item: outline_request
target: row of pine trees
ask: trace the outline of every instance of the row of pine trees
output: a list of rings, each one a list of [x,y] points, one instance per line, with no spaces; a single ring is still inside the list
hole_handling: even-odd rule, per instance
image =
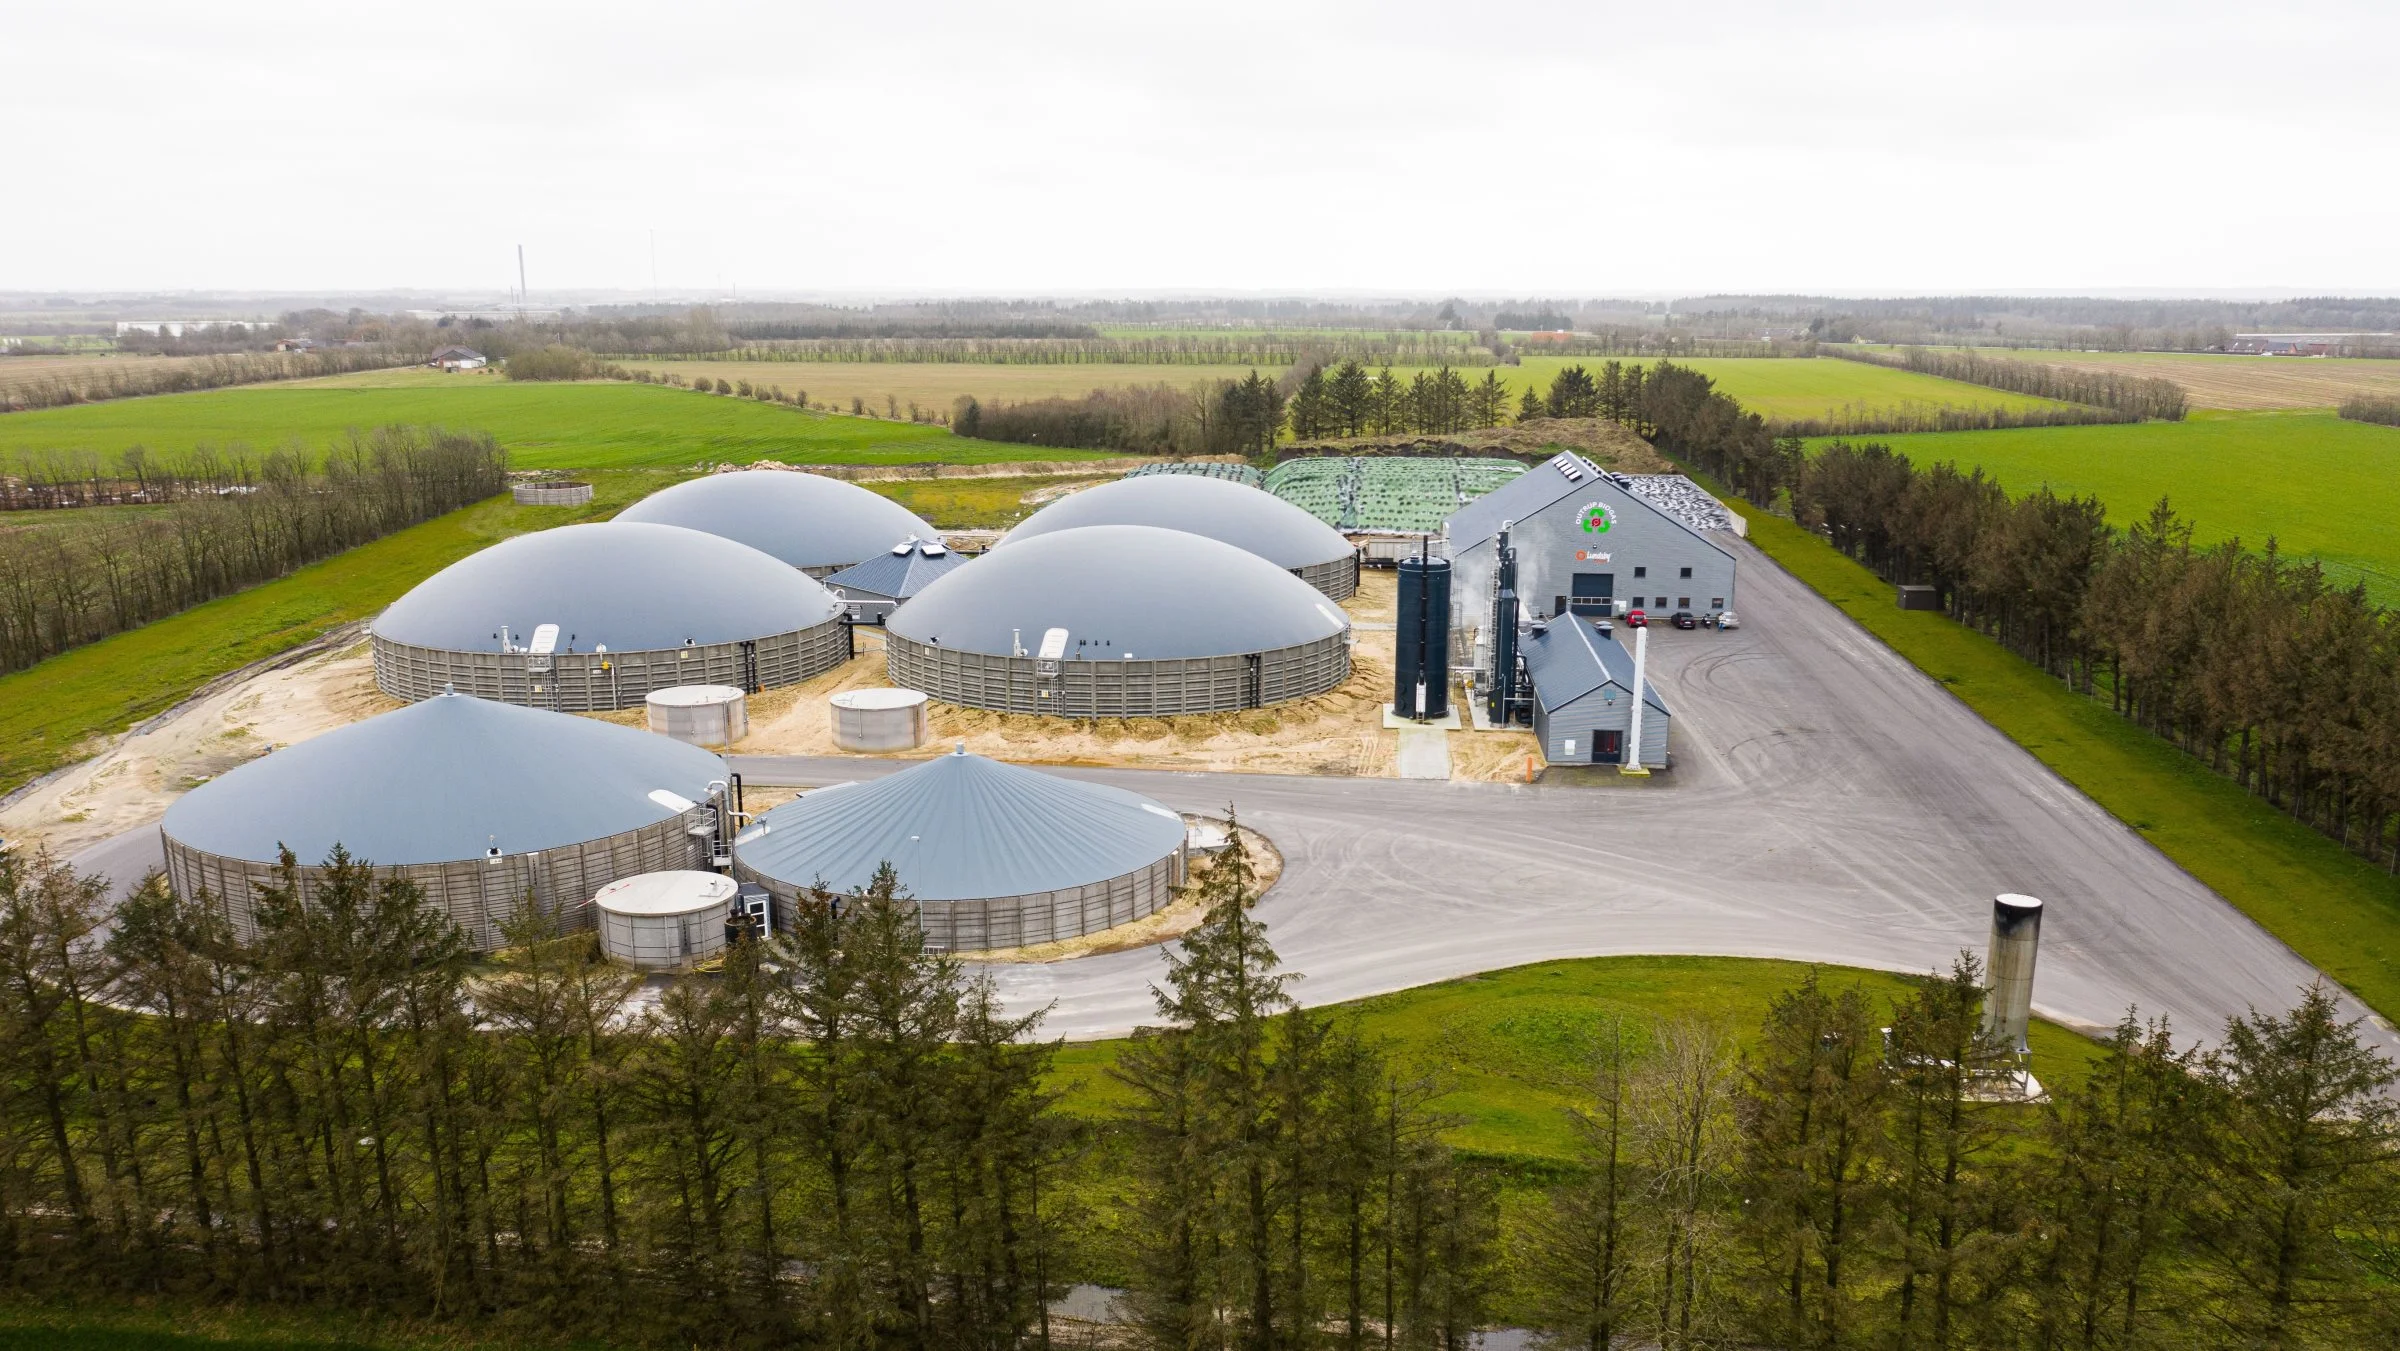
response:
[[[1921,467],[1884,444],[1834,442],[1808,461],[1790,499],[1801,522],[1824,530],[1837,547],[1897,582],[1933,585],[1946,609],[2087,694],[2105,694],[2117,711],[2211,764],[2261,798],[2390,869],[2400,870],[2400,624],[2356,582],[2336,583],[2317,562],[2284,558],[2271,538],[2256,550],[2236,538],[2205,548],[2163,497],[2145,518],[2121,530],[2109,525],[2106,504],[2041,488],[2012,498],[1986,474],[1944,463]]]
[[[41,857],[0,862],[0,1285],[29,1296],[268,1302],[440,1320],[537,1339],[578,1334],[628,1346],[980,1348],[1116,1344],[1194,1351],[1468,1347],[1479,1328],[1519,1324],[1555,1346],[1897,1348],[2359,1347],[2400,1339],[2400,1125],[2393,1068],[2317,988],[2288,1012],[2233,1020],[2205,1052],[2132,1014],[2081,1063],[2043,1064],[2051,1100],[2032,1106],[2001,1093],[2014,1061],[1982,1033],[1982,975],[1968,957],[1888,1006],[1816,974],[1781,995],[1748,1035],[1704,1011],[1659,1020],[1600,1015],[1558,1030],[1551,1088],[1572,1103],[1569,1159],[1476,1157],[1451,1144],[1456,1085],[1395,1052],[1345,1012],[1300,1009],[1253,904],[1259,885],[1241,832],[1200,875],[1205,922],[1162,955],[1157,1018],[1077,1093],[1035,1010],[1002,1010],[989,983],[925,947],[900,880],[887,871],[861,895],[806,897],[790,932],[732,949],[720,969],[653,987],[529,921],[504,961],[480,961],[409,882],[336,852],[301,904],[295,862],[259,898],[257,939],[237,942],[208,898],[179,900],[152,877],[112,910],[103,883]],[[1051,1312],[1068,1283],[1118,1284],[1124,1323],[1102,1333]]]

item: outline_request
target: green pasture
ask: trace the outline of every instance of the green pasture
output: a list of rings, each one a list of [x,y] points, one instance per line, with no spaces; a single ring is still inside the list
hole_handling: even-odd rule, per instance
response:
[[[1890,368],[1830,358],[1673,358],[1673,363],[1708,375],[1722,392],[1770,420],[1870,416],[1882,412],[1946,407],[2026,410],[2070,407],[2060,402]],[[1532,383],[1545,390],[1560,369],[1577,364],[1596,372],[1609,358],[1526,356],[1520,366],[1502,369],[1514,392]],[[1649,365],[1654,359],[1624,359],[1627,365]],[[1472,380],[1480,377],[1480,372],[1466,372]]]
[[[23,671],[0,677],[0,793],[91,753],[90,739],[123,730],[180,702],[213,678],[301,645],[342,624],[367,618],[439,568],[511,534],[606,517],[677,477],[657,470],[594,474],[595,500],[584,507],[525,507],[504,495],[396,533],[277,579],[62,654]]]
[[[809,412],[768,403],[633,383],[512,383],[494,376],[382,371],[355,385],[336,379],[145,397],[0,416],[0,459],[19,449],[86,449],[113,453],[138,444],[157,451],[242,441],[262,449],[295,440],[318,446],[350,431],[398,422],[488,431],[509,450],[512,466],[529,468],[681,468],[699,464],[769,460],[815,464],[975,463],[1092,458],[1098,452],[1050,451],[957,437],[942,427]]]
[[[2144,517],[2162,494],[2195,526],[2202,544],[2235,537],[2254,548],[2274,537],[2287,555],[2322,559],[2329,575],[2344,586],[2363,580],[2378,601],[2400,604],[2400,540],[2391,517],[2400,513],[2400,429],[2347,421],[2325,414],[2233,415],[2187,422],[2020,429],[1855,438],[1886,442],[1922,464],[1950,461],[1964,468],[1980,466],[2015,493],[2047,485],[2060,493],[2098,496],[2119,525]]]
[[[1895,650],[2165,854],[2386,1018],[2400,1018],[2400,881],[2290,818],[2168,743],[2079,694],[1985,637],[1936,613],[1899,611],[1890,586],[1816,535],[1762,511],[1750,515],[1751,542]]]
[[[1355,1020],[1366,1035],[1387,1043],[1404,1063],[1432,1076],[1445,1092],[1438,1106],[1460,1121],[1446,1136],[1455,1148],[1540,1170],[1572,1159],[1575,1137],[1564,1111],[1573,1104],[1598,1018],[1613,1014],[1641,1024],[1695,1016],[1721,1022],[1745,1050],[1754,1044],[1770,1001],[1806,976],[1807,964],[1744,958],[1636,956],[1561,960],[1511,968],[1361,1000],[1330,1011]],[[1107,1073],[1125,1043],[1110,1041],[1065,1046],[1057,1060],[1057,1086],[1067,1092],[1068,1109],[1086,1116],[1103,1116],[1125,1104],[1125,1094]],[[2097,1051],[2096,1044],[2063,1027],[2038,1022],[2032,1033],[2035,1073],[2053,1086],[2080,1083]],[[1910,977],[1856,968],[1824,968],[1819,978],[1832,990],[1857,986],[1881,1010],[1910,995]]]

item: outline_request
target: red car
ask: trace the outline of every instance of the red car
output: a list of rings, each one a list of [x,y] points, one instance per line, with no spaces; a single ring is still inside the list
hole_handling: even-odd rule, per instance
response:
[[[1625,617],[1625,621],[1628,627],[1639,628],[1647,626],[1647,616],[1644,610],[1637,608],[1628,611]]]

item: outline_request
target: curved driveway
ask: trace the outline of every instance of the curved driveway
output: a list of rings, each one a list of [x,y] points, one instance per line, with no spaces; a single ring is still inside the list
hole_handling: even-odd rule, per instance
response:
[[[1992,894],[2025,891],[2049,903],[2035,1007],[2066,1023],[2110,1025],[2130,1003],[2204,1036],[2249,1006],[2282,1009],[2315,974],[2303,961],[1750,546],[1742,545],[1744,628],[1733,633],[1653,631],[1651,671],[1676,716],[1677,769],[1644,782],[1575,787],[1073,769],[1060,772],[1136,789],[1189,812],[1234,807],[1285,854],[1286,874],[1259,910],[1303,1000],[1317,1005],[1554,957],[1657,953],[1763,956],[1918,971],[1945,965],[1961,947],[1983,950]],[[992,967],[1013,1007],[1054,1003],[1046,1030],[1079,1039],[1119,1033],[1153,1017],[1148,986],[1160,969],[1156,952],[1144,949],[1051,964]],[[890,761],[735,757],[749,780],[810,785],[892,772]],[[77,860],[127,878],[158,858],[155,831],[119,838]],[[2376,1023],[2387,1051],[2400,1041]]]

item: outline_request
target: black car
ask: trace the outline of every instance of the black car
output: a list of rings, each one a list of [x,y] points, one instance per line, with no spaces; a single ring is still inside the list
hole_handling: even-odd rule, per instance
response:
[[[1697,628],[1697,621],[1693,613],[1687,610],[1679,610],[1670,615],[1670,621],[1673,627],[1680,630],[1691,630]]]

